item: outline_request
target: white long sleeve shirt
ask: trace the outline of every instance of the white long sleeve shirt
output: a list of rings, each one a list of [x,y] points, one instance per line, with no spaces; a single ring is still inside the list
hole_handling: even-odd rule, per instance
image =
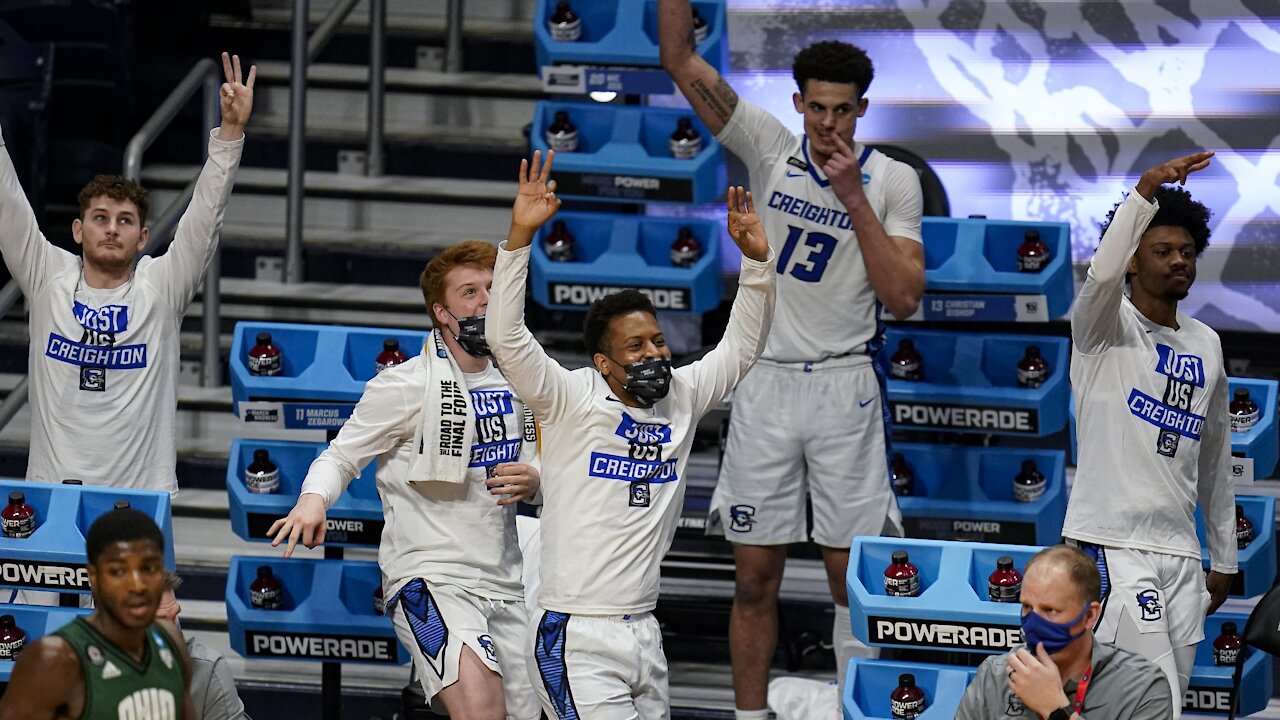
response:
[[[391,599],[404,583],[419,577],[431,583],[456,585],[476,595],[497,599],[522,599],[522,560],[515,524],[516,505],[499,506],[486,487],[487,466],[518,460],[524,419],[512,401],[510,384],[491,363],[484,372],[463,375],[475,407],[485,406],[502,418],[503,439],[486,443],[478,434],[472,448],[472,461],[463,483],[433,482],[408,483],[406,479],[427,384],[427,364],[420,355],[379,373],[369,381],[353,412],[329,446],[311,465],[300,492],[319,494],[328,510],[370,461],[377,458],[376,482],[384,513],[384,527],[378,554],[385,597]],[[497,449],[509,455],[497,458],[487,451]],[[537,463],[530,448],[525,459],[531,464]],[[506,402],[494,402],[504,394]]]
[[[0,254],[29,302],[31,435],[27,479],[53,483],[76,477],[88,484],[176,492],[176,416],[180,323],[212,257],[243,146],[243,138],[232,142],[218,140],[214,129],[210,134],[209,155],[196,184],[192,200],[177,227],[174,241],[163,256],[140,258],[130,281],[115,289],[92,289],[83,279],[81,258],[47,243],[21,190],[8,151],[0,152]]]
[[[809,153],[806,135],[792,133],[775,116],[741,98],[733,115],[716,139],[741,159],[748,168],[751,190],[778,264],[776,321],[769,335],[763,359],[778,362],[819,361],[846,354],[867,352],[883,335],[878,302],[848,212]],[[857,143],[851,148],[862,163],[863,188],[871,208],[889,236],[904,237],[922,243],[922,192],[918,174],[910,166]]]
[[[1177,330],[1150,321],[1122,294],[1126,268],[1158,206],[1145,200],[1134,190],[1119,207],[1091,263],[1084,286],[1076,299],[1071,320],[1074,349],[1070,375],[1077,409],[1078,464],[1063,531],[1065,537],[1087,542],[1201,559],[1193,515],[1198,501],[1203,505],[1212,570],[1236,573],[1238,552],[1235,536],[1234,493],[1228,477],[1230,442],[1227,412],[1228,386],[1219,337],[1206,325],[1180,312],[1176,314]]]
[[[698,419],[724,399],[760,356],[771,323],[774,294],[773,259],[762,263],[743,257],[738,291],[726,332],[719,344],[700,361],[674,370],[668,395],[647,410],[623,405],[594,366],[569,371],[547,356],[523,322],[529,247],[510,252],[500,245],[487,317],[487,338],[496,359],[514,388],[542,423],[543,497],[540,608],[560,612],[605,616],[650,611],[657,605],[660,562],[672,543],[685,492],[684,472]]]

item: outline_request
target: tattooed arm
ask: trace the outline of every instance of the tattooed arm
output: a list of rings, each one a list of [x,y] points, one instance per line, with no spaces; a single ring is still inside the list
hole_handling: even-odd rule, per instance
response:
[[[738,104],[738,96],[723,77],[696,52],[691,9],[689,0],[659,0],[659,42],[661,63],[702,121],[712,133],[719,134],[732,116]]]

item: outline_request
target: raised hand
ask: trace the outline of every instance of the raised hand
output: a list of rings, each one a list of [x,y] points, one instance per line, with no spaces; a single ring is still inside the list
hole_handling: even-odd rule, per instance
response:
[[[556,182],[548,179],[555,155],[554,151],[549,151],[544,165],[541,156],[541,151],[535,151],[531,161],[522,159],[519,176],[519,189],[513,206],[512,225],[530,231],[536,230],[552,217],[559,208],[561,201],[555,196]]]
[[[239,57],[223,52],[221,56],[225,80],[220,89],[219,95],[221,110],[221,128],[232,136],[221,138],[225,140],[236,140],[241,136],[252,112],[253,102],[253,89],[256,77],[256,66],[251,66],[247,79],[242,82],[242,71]]]
[[[1214,152],[1210,151],[1202,151],[1165,162],[1144,172],[1137,184],[1137,189],[1140,194],[1149,201],[1153,199],[1155,193],[1161,185],[1176,182],[1181,185],[1185,185],[1188,175],[1208,167]]]
[[[759,217],[756,213],[751,193],[740,186],[736,187],[730,186],[727,195],[728,214],[727,218],[728,232],[745,256],[761,262],[767,260],[769,251],[767,237]]]
[[[853,150],[838,136],[833,136],[837,149],[822,167],[824,173],[827,177],[836,196],[847,206],[863,195],[861,166]]]

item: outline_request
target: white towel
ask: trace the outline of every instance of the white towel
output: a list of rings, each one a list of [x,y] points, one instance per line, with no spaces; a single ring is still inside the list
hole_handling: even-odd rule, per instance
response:
[[[463,373],[446,348],[438,328],[432,332],[423,348],[427,378],[419,427],[416,431],[414,442],[415,451],[411,459],[407,478],[409,482],[438,482],[461,483],[465,481],[475,432],[475,421]]]

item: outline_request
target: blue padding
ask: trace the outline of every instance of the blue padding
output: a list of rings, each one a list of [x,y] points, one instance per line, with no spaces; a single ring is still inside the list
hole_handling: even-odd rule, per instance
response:
[[[1059,541],[1066,507],[1065,452],[1053,450],[1028,450],[903,443],[893,443],[893,452],[902,454],[914,473],[914,495],[897,498],[908,537],[1035,545],[1050,545]],[[1034,502],[1024,503],[1014,499],[1014,478],[1021,472],[1021,463],[1027,459],[1036,461],[1038,471],[1046,477],[1045,493]]]
[[[648,294],[659,311],[682,314],[701,314],[716,308],[721,302],[722,279],[719,272],[720,224],[693,218],[665,218],[565,211],[556,215],[576,241],[577,259],[571,262],[556,262],[548,259],[542,244],[552,227],[544,226],[534,240],[530,268],[530,282],[535,300],[546,308],[586,310],[594,299],[623,288],[640,288]],[[670,261],[670,247],[681,227],[689,227],[703,247],[703,256],[690,269],[673,266]]]
[[[289,428],[310,429],[304,401],[354,404],[363,393],[364,385],[375,373],[374,363],[385,339],[396,338],[403,352],[410,358],[419,354],[428,334],[424,331],[301,324],[246,322],[237,322],[233,338],[230,363],[233,398],[238,415],[240,403],[258,400],[293,401],[297,412],[290,408],[283,420]],[[281,348],[283,371],[281,375],[269,377],[250,375],[246,358],[259,332],[271,332],[273,344]]]
[[[286,559],[237,556],[231,558],[226,590],[228,632],[232,648],[244,657],[317,661],[362,662],[381,664],[403,664],[409,661],[409,655],[398,642],[390,618],[375,614],[372,595],[382,580],[377,563],[333,560]],[[250,601],[250,588],[260,565],[268,565],[284,586],[284,600],[282,610],[265,610],[253,608]]]
[[[878,646],[992,652],[1008,651],[1022,642],[1019,604],[988,601],[987,579],[1000,556],[1011,556],[1019,572],[1041,547],[873,537],[857,537],[853,540],[846,579],[853,635],[867,645]],[[920,571],[921,589],[919,597],[893,597],[885,594],[883,576],[894,550],[905,550]]]
[[[538,0],[534,13],[534,34],[537,62],[546,85],[548,80],[546,67],[559,64],[597,66],[606,66],[600,72],[618,75],[616,87],[606,77],[584,89],[613,91],[623,94],[666,94],[675,92],[674,84],[659,65],[657,0],[578,0],[571,5],[582,21],[582,35],[578,41],[563,42],[552,39],[547,22],[555,12],[556,0]],[[692,4],[709,26],[706,39],[698,45],[698,54],[720,73],[728,70],[725,0],[695,0]],[[640,67],[648,70],[636,72]]]
[[[0,587],[33,589],[63,592],[90,593],[86,566],[85,536],[95,519],[114,507],[116,500],[128,500],[132,508],[145,513],[155,521],[165,538],[164,559],[166,567],[171,570],[176,569],[169,496],[168,492],[88,486],[58,485],[16,480],[0,480],[0,502],[7,504],[9,492],[21,491],[36,512],[37,528],[30,537],[20,539],[0,537]]]
[[[1238,558],[1239,572],[1232,582],[1231,597],[1255,597],[1268,591],[1275,582],[1277,570],[1275,511],[1275,498],[1267,496],[1250,496],[1238,495],[1234,500],[1244,511],[1245,515],[1253,524],[1254,536],[1252,541],[1245,549],[1240,549]],[[1202,563],[1207,570],[1210,565],[1210,556],[1206,542],[1202,509],[1197,505],[1195,516],[1197,533],[1201,546]]]
[[[885,352],[892,356],[902,339],[912,339],[924,362],[924,380],[918,382],[890,379],[888,383],[890,407],[894,427],[898,429],[923,429],[1042,437],[1060,430],[1067,425],[1069,340],[1060,337],[919,330],[897,325],[888,331]],[[1037,345],[1050,367],[1050,376],[1039,388],[1020,388],[1016,382],[1017,365],[1030,345]]]
[[[235,439],[232,444],[226,475],[232,529],[241,539],[258,542],[270,542],[266,532],[275,519],[286,517],[295,504],[310,465],[327,447],[327,443],[314,443],[266,440]],[[327,513],[328,531],[324,542],[329,545],[349,547],[379,547],[384,514],[376,485],[376,460],[369,463],[359,477],[352,481]],[[271,494],[251,493],[244,482],[245,470],[251,462],[255,449],[265,449],[280,471],[280,492]]]
[[[536,105],[530,142],[533,150],[549,151],[545,134],[557,111],[566,111],[579,133],[578,151],[557,153],[551,177],[557,181],[557,196],[628,202],[660,201],[699,204],[713,202],[723,197],[725,190],[723,150],[712,134],[691,110],[645,107],[605,105],[586,102],[539,101]],[[680,118],[689,118],[702,139],[702,151],[693,159],[677,159],[670,156],[669,140]]]

